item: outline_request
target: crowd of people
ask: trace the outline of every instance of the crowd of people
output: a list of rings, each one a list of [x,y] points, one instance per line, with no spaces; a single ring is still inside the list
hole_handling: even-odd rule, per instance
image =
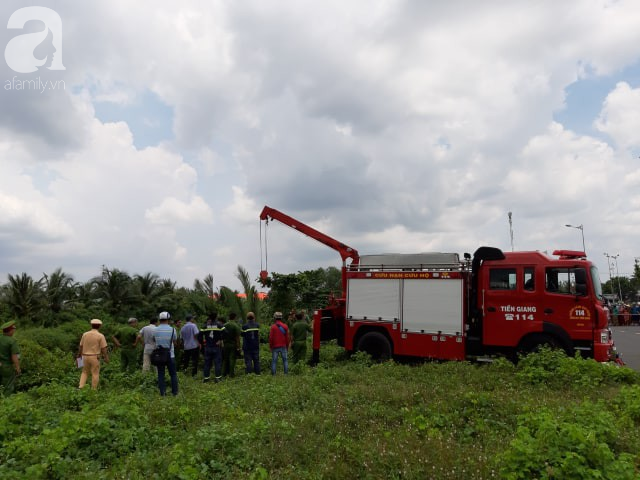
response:
[[[123,372],[131,372],[141,368],[143,372],[148,372],[155,368],[157,372],[157,383],[161,395],[166,396],[168,372],[171,394],[178,395],[178,370],[197,378],[201,355],[204,360],[202,375],[203,382],[210,382],[213,369],[213,382],[235,377],[237,358],[244,359],[246,374],[260,374],[260,327],[253,312],[248,312],[244,323],[240,324],[236,313],[230,313],[227,318],[213,313],[208,316],[205,323],[198,327],[193,315],[186,315],[182,326],[180,320],[173,321],[170,312],[161,313],[140,329],[136,318],[129,318],[127,324],[120,327],[111,337],[112,344],[120,350],[120,361]],[[272,355],[271,374],[276,375],[280,358],[284,374],[289,374],[289,350],[293,363],[304,362],[307,356],[307,337],[313,331],[304,312],[292,312],[288,320],[284,321],[282,312],[275,312],[269,332],[268,344]],[[79,387],[84,388],[90,376],[92,389],[98,388],[100,373],[100,357],[108,364],[109,356],[106,337],[99,331],[103,323],[98,318],[90,321],[91,330],[84,333],[80,341],[77,359],[78,366],[82,368]],[[153,354],[159,348],[169,350],[168,360],[153,366]],[[141,356],[139,345],[143,345]]]
[[[611,311],[612,325],[619,326],[640,325],[640,302],[636,302],[635,304],[629,305],[623,303],[613,304],[610,308]]]

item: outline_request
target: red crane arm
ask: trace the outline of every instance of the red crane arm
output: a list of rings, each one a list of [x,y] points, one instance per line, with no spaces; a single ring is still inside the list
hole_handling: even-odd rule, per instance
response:
[[[275,209],[265,206],[260,215],[260,220],[276,220],[298,231],[337,251],[341,256],[343,263],[343,268],[346,264],[346,259],[351,258],[352,260],[351,264],[356,266],[359,262],[359,255],[356,249],[352,248],[305,224]]]

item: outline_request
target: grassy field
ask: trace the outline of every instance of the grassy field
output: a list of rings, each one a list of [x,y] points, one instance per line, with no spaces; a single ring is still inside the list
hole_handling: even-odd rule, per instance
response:
[[[486,366],[453,362],[410,365],[393,363],[372,364],[364,354],[346,358],[338,347],[328,346],[322,350],[322,364],[315,368],[297,364],[288,376],[268,374],[268,349],[263,348],[262,363],[267,374],[246,376],[238,364],[238,377],[214,385],[180,374],[180,394],[176,397],[159,397],[153,375],[120,373],[117,359],[104,369],[99,391],[76,389],[79,373],[71,365],[71,356],[55,366],[60,374],[52,381],[0,401],[0,479],[30,478],[73,479],[225,478],[276,479],[483,479],[487,478],[640,479],[640,379],[635,371],[567,357],[553,351],[530,356],[516,366],[504,360]]]

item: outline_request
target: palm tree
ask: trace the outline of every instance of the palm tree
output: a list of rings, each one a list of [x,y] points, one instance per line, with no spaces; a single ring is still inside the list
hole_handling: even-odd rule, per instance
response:
[[[8,275],[9,282],[6,289],[7,295],[6,301],[12,314],[16,317],[21,317],[33,321],[41,308],[42,300],[41,282],[32,280],[34,279],[25,273],[18,276]]]
[[[97,297],[105,302],[105,306],[111,313],[116,314],[129,313],[124,311],[126,307],[130,307],[136,304],[138,298],[135,291],[131,277],[126,272],[116,269],[109,270],[104,268],[101,276],[93,278],[96,287],[95,292]]]
[[[157,275],[150,272],[145,273],[147,274],[141,275],[136,274],[133,281],[134,287],[138,295],[141,302],[141,309],[136,315],[147,318],[154,315],[159,307],[164,292],[163,285]]]
[[[160,283],[158,275],[154,274],[150,272],[145,273],[147,274],[141,275],[137,274],[133,277],[138,290],[142,297],[146,299],[150,302],[159,294],[160,290]]]
[[[216,300],[219,296],[214,285],[214,280],[212,275],[208,274],[203,280],[197,279],[194,282],[194,291],[201,299],[196,303],[200,303],[199,308],[206,313],[211,312],[216,310],[215,306]]]
[[[57,268],[51,275],[44,274],[41,282],[44,287],[44,294],[48,308],[55,314],[59,313],[62,309],[65,303],[73,300],[75,294],[74,289],[75,285],[73,277],[63,272],[61,268]]]
[[[198,292],[206,295],[211,298],[214,298],[216,295],[216,290],[214,284],[213,276],[209,273],[203,280],[197,279],[194,282],[194,289]]]
[[[244,318],[247,312],[251,311],[258,315],[260,310],[258,305],[257,290],[252,284],[248,271],[240,265],[238,264],[236,276],[239,280],[243,288],[246,299],[245,305],[247,310],[240,312]],[[257,317],[256,320],[260,321]]]
[[[90,307],[94,302],[97,295],[95,293],[97,288],[94,279],[93,279],[85,283],[80,283],[76,284],[74,290],[76,301],[82,303],[86,307]]]
[[[225,286],[221,286],[219,296],[219,303],[221,304],[229,310],[235,312],[243,317],[244,317],[243,300],[238,296],[238,292],[229,288]]]

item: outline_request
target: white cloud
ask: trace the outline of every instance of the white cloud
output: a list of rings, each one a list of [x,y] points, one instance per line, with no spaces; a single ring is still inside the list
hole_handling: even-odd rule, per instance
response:
[[[201,197],[195,197],[188,203],[179,200],[173,197],[164,198],[160,205],[156,207],[145,210],[145,218],[151,223],[157,225],[183,225],[195,222],[211,223],[213,215],[210,208]]]
[[[597,129],[610,135],[619,146],[623,148],[635,148],[640,147],[640,138],[638,134],[640,131],[640,87],[633,89],[627,82],[619,82],[613,91],[609,93],[603,105],[603,109],[595,123]]]
[[[247,196],[244,190],[237,186],[232,186],[233,196],[233,201],[230,206],[226,208],[225,215],[234,223],[244,223],[255,224],[262,207],[258,207],[253,199]]]

